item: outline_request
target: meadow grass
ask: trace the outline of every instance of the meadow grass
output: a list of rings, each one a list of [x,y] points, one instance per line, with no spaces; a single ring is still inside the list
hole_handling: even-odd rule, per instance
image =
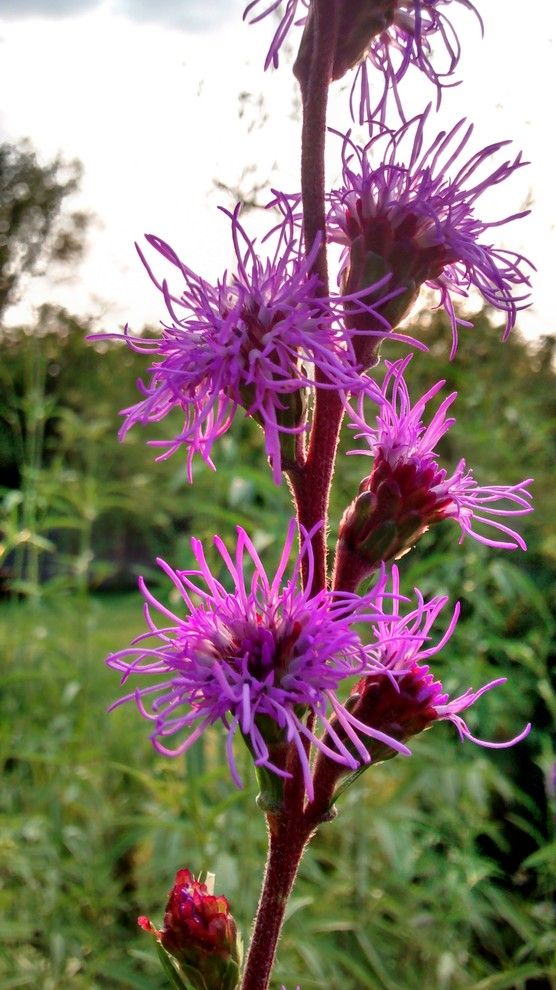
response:
[[[4,879],[0,894],[0,935],[4,948],[0,963],[1,989],[30,986],[48,990],[65,987],[163,987],[147,938],[136,928],[137,915],[151,909],[159,921],[175,869],[188,863],[196,870],[219,863],[218,848],[227,809],[242,798],[229,784],[219,750],[212,740],[196,749],[186,762],[161,760],[150,747],[144,724],[129,707],[107,714],[107,707],[118,694],[118,680],[102,661],[109,651],[125,645],[143,628],[138,595],[112,595],[93,599],[85,597],[32,608],[26,603],[3,604],[0,610],[0,635],[6,647],[2,692],[1,758],[4,769],[1,843]],[[228,829],[219,873],[232,873],[234,845],[254,827],[262,846],[265,828],[259,815],[251,815],[245,828],[235,819]],[[258,879],[255,875],[252,884],[239,883],[252,914]]]

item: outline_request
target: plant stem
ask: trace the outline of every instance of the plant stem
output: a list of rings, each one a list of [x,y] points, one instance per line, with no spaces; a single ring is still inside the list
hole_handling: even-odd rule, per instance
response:
[[[309,65],[300,64],[298,73],[303,99],[301,182],[305,248],[309,252],[317,237],[321,238],[320,248],[314,264],[314,270],[320,277],[320,293],[325,297],[329,292],[325,228],[325,159],[326,115],[329,86],[334,62],[339,15],[337,0],[314,0],[311,10],[312,22],[312,51]],[[318,591],[327,585],[327,558],[326,537],[329,494],[343,409],[341,401],[335,390],[317,388],[308,455],[302,466],[290,473],[290,481],[294,495],[299,523],[309,530],[319,521],[323,524],[313,538],[314,570],[313,591]],[[317,371],[317,383],[326,383],[326,378]]]
[[[338,23],[338,0],[314,0],[311,6],[310,59],[300,68],[299,77],[303,100],[301,171],[304,241],[307,253],[320,236],[320,246],[313,267],[320,280],[319,291],[322,296],[328,296],[328,280],[325,226],[325,168],[324,161],[328,91],[334,62]],[[284,786],[284,803],[279,813],[267,815],[269,848],[264,880],[242,983],[242,990],[267,990],[287,903],[305,847],[314,829],[304,815],[305,786],[298,754],[292,749],[288,766],[293,776]],[[309,528],[319,521],[323,524],[313,538],[315,575],[313,585],[314,592],[326,586],[326,523],[329,493],[342,410],[336,391],[318,389],[307,459],[299,462],[289,473],[299,524]]]
[[[314,29],[309,70],[300,77],[303,105],[301,164],[301,182],[305,252],[310,252],[317,237],[321,238],[320,248],[312,269],[320,276],[320,290],[322,295],[328,295],[328,278],[325,227],[325,147],[328,92],[334,61],[338,22],[338,0],[313,0],[312,9]]]
[[[242,990],[267,990],[288,899],[296,877],[299,865],[309,834],[304,824],[302,815],[292,816],[286,812],[279,816],[269,816],[269,847],[264,879],[252,938],[242,984]]]

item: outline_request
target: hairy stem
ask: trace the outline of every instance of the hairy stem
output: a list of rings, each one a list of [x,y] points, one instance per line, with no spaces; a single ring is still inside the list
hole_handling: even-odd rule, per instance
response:
[[[304,849],[309,837],[302,815],[295,816],[297,820],[287,813],[269,819],[269,848],[264,880],[260,898],[256,920],[242,984],[242,990],[267,990],[288,898],[293,886]]]
[[[310,250],[316,238],[320,238],[320,249],[314,263],[314,271],[319,275],[321,295],[326,296],[329,291],[325,229],[325,146],[328,91],[333,68],[339,17],[337,0],[316,0],[311,8],[311,21],[308,36],[312,49],[310,59],[298,60],[297,71],[303,98],[301,177],[305,250]],[[336,391],[317,388],[308,455],[303,464],[290,477],[299,523],[309,529],[319,522],[323,524],[313,538],[314,568],[313,590],[317,591],[327,585],[327,561],[326,538],[329,493],[343,408]],[[317,383],[327,380],[317,371]]]
[[[325,230],[325,170],[324,161],[328,91],[334,61],[338,21],[338,0],[313,0],[311,11],[310,52],[297,72],[303,99],[301,174],[304,238],[307,252],[320,237],[320,247],[312,268],[319,277],[321,296],[329,295]],[[284,788],[284,802],[279,814],[268,814],[269,848],[264,880],[242,983],[242,990],[267,990],[287,903],[305,847],[314,829],[304,816],[304,781],[298,754],[292,749],[289,769],[293,775]],[[341,413],[341,404],[333,390],[317,390],[317,396],[307,460],[302,459],[302,444],[298,448],[298,464],[288,472],[295,500],[299,524],[311,529],[317,521],[323,524],[314,537],[315,576],[313,586],[314,592],[326,586],[326,515]]]
[[[321,238],[320,249],[314,264],[314,270],[320,277],[322,295],[328,295],[328,279],[325,231],[325,148],[328,93],[334,60],[338,22],[338,0],[315,0],[312,6],[313,27],[312,48],[309,71],[300,76],[303,105],[301,164],[301,182],[305,251],[310,251],[317,237]]]

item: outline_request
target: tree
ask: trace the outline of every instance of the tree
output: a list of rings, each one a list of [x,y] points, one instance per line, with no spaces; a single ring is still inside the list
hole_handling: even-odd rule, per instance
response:
[[[0,145],[0,322],[8,307],[16,302],[21,294],[24,275],[42,275],[54,265],[73,263],[82,255],[85,245],[85,236],[90,220],[90,214],[80,210],[68,212],[63,209],[66,198],[78,190],[82,173],[82,166],[76,159],[68,163],[58,156],[45,165],[40,164],[29,142],[25,141],[18,145],[6,143]]]

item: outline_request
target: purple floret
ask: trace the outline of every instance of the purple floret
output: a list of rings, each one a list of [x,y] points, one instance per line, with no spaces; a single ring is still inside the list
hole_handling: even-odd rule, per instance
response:
[[[394,566],[392,570],[392,587],[388,602],[382,598],[381,607],[390,607],[390,617],[374,629],[375,637],[374,655],[384,671],[372,674],[360,681],[354,691],[360,699],[353,707],[354,715],[385,731],[406,739],[420,731],[436,720],[446,720],[455,725],[461,739],[467,739],[484,747],[498,749],[515,745],[527,736],[531,727],[529,723],[514,739],[500,742],[487,741],[475,738],[460,713],[469,708],[486,692],[505,682],[507,678],[496,678],[476,690],[468,689],[460,696],[451,700],[440,683],[430,671],[428,661],[445,647],[455,630],[459,615],[459,604],[455,607],[446,631],[436,643],[431,644],[431,630],[448,601],[447,596],[435,596],[427,602],[416,588],[416,607],[403,615],[400,608],[399,581],[398,569]]]

